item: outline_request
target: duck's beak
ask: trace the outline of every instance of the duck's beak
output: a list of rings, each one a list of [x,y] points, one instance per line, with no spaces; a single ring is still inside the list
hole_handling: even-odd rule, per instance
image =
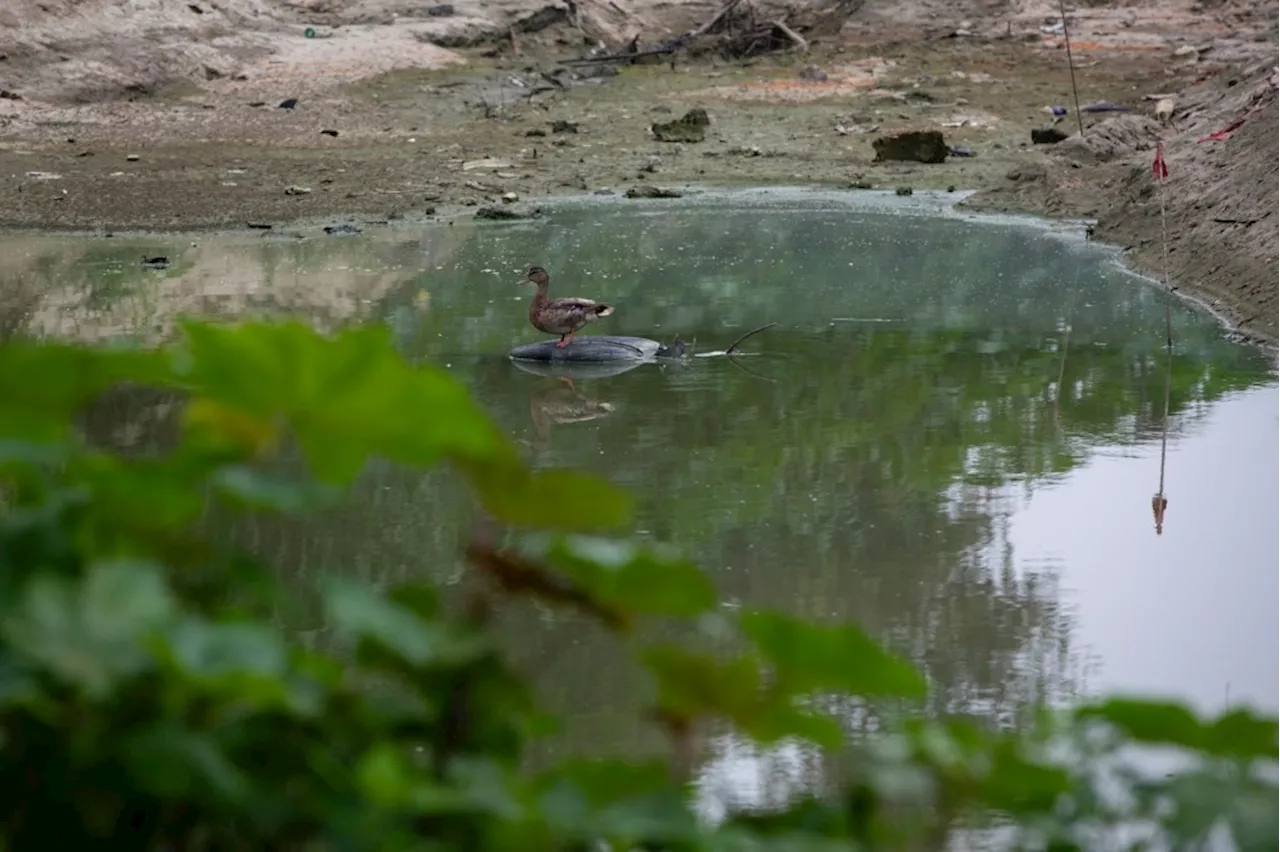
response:
[[[518,286],[533,283],[529,277],[526,275],[516,282]]]

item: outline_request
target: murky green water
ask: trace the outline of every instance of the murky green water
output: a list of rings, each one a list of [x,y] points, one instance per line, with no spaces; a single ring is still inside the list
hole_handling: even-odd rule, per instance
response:
[[[529,450],[536,464],[574,465],[602,473],[639,495],[638,535],[683,543],[714,576],[727,607],[769,605],[821,618],[854,618],[928,669],[935,707],[1016,722],[1018,702],[1117,689],[1179,695],[1212,710],[1231,700],[1275,710],[1277,699],[1277,382],[1268,357],[1225,341],[1213,318],[1174,303],[1175,355],[1165,363],[1165,295],[1110,265],[1107,253],[1070,236],[1016,222],[986,222],[937,213],[927,198],[861,208],[839,198],[759,193],[670,203],[566,203],[541,222],[388,230],[352,238],[212,237],[90,241],[22,238],[0,243],[8,283],[5,328],[95,338],[124,334],[158,340],[177,312],[297,311],[326,326],[365,317],[390,325],[408,356],[447,365]],[[472,510],[451,478],[372,465],[347,506],[308,523],[244,522],[231,531],[293,577],[345,570],[381,581],[421,575],[456,584],[464,575],[456,552]],[[571,720],[554,750],[632,751],[653,742],[631,713],[645,686],[640,674],[619,664],[609,639],[568,616],[513,608],[502,616],[516,658],[536,675],[547,701]],[[716,357],[568,382],[523,371],[502,357],[509,346],[541,337],[525,320],[529,292],[514,283],[535,262],[552,271],[554,293],[610,300],[617,312],[590,331],[693,340],[701,352],[718,350],[755,325],[779,323],[745,343],[737,360]],[[701,795],[710,801],[751,800],[761,759],[727,736],[713,740]],[[783,749],[768,756],[799,783],[813,767],[802,752]],[[104,413],[103,429],[120,431],[141,416],[145,401]],[[168,253],[176,264],[162,273],[138,268],[142,253]],[[1158,536],[1151,505],[1162,478],[1169,507]],[[1166,368],[1171,382],[1166,461],[1160,466]],[[308,637],[323,642],[323,624],[302,625]]]

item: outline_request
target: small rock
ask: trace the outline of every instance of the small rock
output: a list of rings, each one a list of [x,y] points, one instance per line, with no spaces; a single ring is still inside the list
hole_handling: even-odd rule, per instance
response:
[[[252,101],[247,104],[248,106],[256,108],[265,106],[267,102],[263,101]]]
[[[203,73],[206,80],[210,81],[219,79],[225,76],[221,71],[214,67],[207,64],[203,66]]]
[[[809,65],[800,71],[799,75],[800,79],[809,82],[826,82],[829,78],[827,73],[817,65]]]
[[[273,228],[272,224],[252,222],[247,222],[246,227],[259,230],[269,230]]]
[[[655,173],[662,162],[661,156],[652,155],[647,158],[645,163],[640,168],[641,172]]]
[[[436,214],[437,208],[433,205],[427,205],[424,209],[424,215],[431,216]]]
[[[967,158],[977,156],[973,149],[966,146],[951,146],[948,152],[953,156]]]
[[[136,154],[128,154],[125,159],[129,162],[136,162],[140,160],[140,156]]]
[[[895,189],[895,195],[900,196],[909,196],[913,195],[913,189],[910,187],[899,187]]]
[[[874,185],[872,182],[865,180],[855,180],[849,184],[849,189],[868,190],[874,189]]]
[[[1033,128],[1030,132],[1031,140],[1033,144],[1056,144],[1068,138],[1069,134],[1055,127],[1047,128]]]
[[[292,110],[298,105],[298,98],[289,98],[282,101],[278,104],[278,108],[283,109]]]
[[[565,120],[556,120],[551,123],[551,133],[578,133],[579,124]]]
[[[952,193],[956,191],[956,186],[954,185],[947,185],[949,186],[945,189],[948,193]]]
[[[1015,182],[1030,182],[1045,179],[1046,173],[1044,166],[1038,163],[1028,163],[1013,167],[1006,175],[1006,179]]]
[[[508,204],[513,203],[519,200],[518,194],[514,192],[506,192],[501,195],[501,201]]]
[[[8,100],[19,101],[23,100],[23,97],[17,93],[6,89],[0,89],[0,100]]]
[[[523,211],[508,207],[485,206],[477,209],[474,215],[475,219],[505,221],[535,218],[541,215],[541,211],[538,207],[530,211]]]
[[[439,4],[429,7],[425,10],[428,17],[451,17],[455,15],[455,9],[453,4]]]
[[[510,169],[515,167],[512,163],[494,158],[485,158],[477,160],[467,161],[463,163],[462,168],[465,172],[480,169]]]
[[[641,199],[678,198],[684,194],[677,190],[663,188],[646,184],[627,189],[625,197],[631,199]]]
[[[670,122],[651,124],[650,129],[657,141],[677,143],[685,142],[692,143],[702,142],[705,138],[706,129],[710,124],[710,119],[706,111],[701,108],[695,108],[690,110],[683,116]]]
[[[94,155],[92,151],[86,150],[84,151],[78,152],[75,156],[80,158],[92,156]]]
[[[285,195],[295,196],[309,194],[313,191],[310,188],[298,186],[288,186],[285,191]]]
[[[151,257],[143,256],[141,263],[144,267],[155,269],[163,269],[170,266],[171,262],[167,256],[155,256]]]
[[[340,225],[326,226],[323,229],[326,234],[338,236],[345,235],[355,235],[361,233],[361,229],[354,225],[349,223],[338,224]]]
[[[544,137],[547,135],[546,131],[539,129],[532,129],[525,131],[523,135],[526,137]]]
[[[334,137],[338,137],[339,131],[332,129],[323,129],[319,132],[323,135]]]
[[[908,131],[875,139],[872,144],[877,162],[889,160],[912,161],[933,164],[944,162],[948,152],[948,148],[940,131],[931,130],[927,131]]]

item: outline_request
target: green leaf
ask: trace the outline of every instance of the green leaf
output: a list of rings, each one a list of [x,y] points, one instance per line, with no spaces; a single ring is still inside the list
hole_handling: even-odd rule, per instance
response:
[[[97,395],[121,382],[165,383],[170,380],[167,357],[156,351],[108,350],[60,344],[11,342],[0,348],[0,434],[9,439],[19,438],[38,441],[57,440],[67,436],[76,413]]]
[[[923,676],[909,663],[890,653],[854,625],[829,627],[811,624],[779,613],[757,612],[742,615],[739,620],[742,630],[774,664],[778,682],[794,692],[832,690],[865,696],[921,697],[927,688]]]
[[[325,581],[321,588],[329,620],[341,633],[374,641],[385,650],[415,667],[452,667],[465,665],[481,657],[488,649],[487,640],[479,637],[463,636],[442,623],[426,621],[411,609],[379,595],[365,584],[348,579],[334,577]]]
[[[207,801],[212,798],[225,805],[245,804],[250,791],[248,780],[232,762],[214,737],[207,733],[191,731],[170,722],[154,725],[126,739],[120,747],[124,762],[139,787],[155,797],[181,801]]]
[[[593,822],[597,831],[619,843],[624,848],[632,848],[636,844],[659,844],[689,842],[698,832],[698,823],[690,811],[683,790],[665,789],[644,795],[635,796],[602,809]]]
[[[149,666],[152,658],[143,640],[170,623],[176,608],[159,566],[139,561],[109,561],[91,565],[82,581],[47,575],[37,575],[27,584],[18,607],[9,613],[0,626],[4,636],[34,662],[50,669],[55,675],[84,689],[91,697],[103,697],[116,679],[136,673]]]
[[[1083,707],[1076,712],[1081,719],[1103,719],[1137,742],[1174,745],[1194,750],[1200,750],[1205,744],[1205,733],[1197,717],[1186,707],[1178,703],[1116,697],[1101,703]]]
[[[279,635],[265,625],[248,622],[214,623],[190,617],[177,625],[169,634],[174,661],[189,673],[203,677],[216,678],[235,673],[253,674],[268,677],[282,677],[286,670],[287,658],[285,647]]]
[[[804,710],[794,705],[792,696],[785,694],[770,694],[767,701],[754,716],[743,725],[743,730],[759,743],[768,744],[792,737],[802,738],[827,749],[838,749],[846,742],[845,734],[839,723],[829,716]]]
[[[1204,733],[1203,747],[1206,752],[1218,755],[1242,758],[1268,757],[1274,760],[1279,756],[1277,722],[1276,717],[1262,717],[1245,708],[1239,708],[1228,712],[1208,726]]]
[[[245,465],[232,465],[217,469],[210,480],[218,493],[245,508],[268,509],[284,513],[297,513],[314,510],[330,504],[340,496],[340,490],[322,484],[290,482]]]
[[[759,662],[746,656],[721,661],[707,655],[694,653],[672,645],[647,647],[641,654],[643,663],[651,670],[657,681],[659,706],[676,716],[691,717],[706,713],[716,713],[738,722],[749,723],[754,720],[761,694]]]
[[[513,526],[552,530],[581,531],[615,529],[627,524],[633,509],[633,500],[626,492],[599,478],[569,470],[545,469],[531,473],[512,466],[463,465],[462,469],[478,492],[487,511],[497,519]]]
[[[689,617],[704,613],[716,605],[715,588],[708,577],[692,563],[665,549],[641,546],[627,541],[577,535],[551,538],[542,541],[539,555],[599,601],[618,606],[632,613]]]
[[[518,461],[513,448],[457,380],[439,368],[411,366],[395,351],[388,331],[379,325],[349,329],[328,340],[300,322],[286,322],[220,327],[195,324],[184,325],[187,349],[181,372],[195,392],[266,422],[283,415],[293,428],[315,474],[325,482],[347,483],[371,454],[410,464],[428,465],[446,456],[475,463],[515,466]]]

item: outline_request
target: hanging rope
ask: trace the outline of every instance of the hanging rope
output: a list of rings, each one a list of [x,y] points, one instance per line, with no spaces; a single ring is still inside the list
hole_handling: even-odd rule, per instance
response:
[[[1158,492],[1152,497],[1152,507],[1157,535],[1162,534],[1165,514],[1168,503],[1165,493],[1165,479],[1169,412],[1170,406],[1173,350],[1172,315],[1172,289],[1169,279],[1169,243],[1164,193],[1164,183],[1168,176],[1168,169],[1164,158],[1162,141],[1157,141],[1152,168],[1160,210],[1163,259],[1162,265],[1163,281],[1166,291],[1165,309],[1166,329],[1166,365],[1162,419],[1161,452]]]
[[[1075,73],[1065,7],[1065,0],[1059,0],[1060,12],[1063,28],[1064,41],[1068,60],[1075,112],[1081,137],[1085,135],[1082,116],[1080,108]]]
[[[1171,295],[1173,291],[1169,277],[1169,242],[1164,193],[1164,182],[1168,176],[1168,169],[1164,158],[1162,141],[1157,141],[1155,156],[1152,167],[1160,211],[1162,246],[1162,273],[1165,289]],[[1166,300],[1166,345],[1171,351],[1173,346],[1172,333],[1171,300]]]

